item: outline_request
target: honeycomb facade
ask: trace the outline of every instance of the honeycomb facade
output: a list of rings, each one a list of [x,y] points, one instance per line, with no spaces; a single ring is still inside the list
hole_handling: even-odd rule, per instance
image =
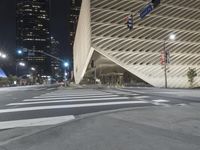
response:
[[[164,43],[167,50],[170,51],[170,63],[167,66],[168,87],[188,87],[189,85],[187,75],[188,68],[196,68],[198,76],[195,79],[195,85],[200,84],[200,0],[190,0],[186,1],[180,0],[162,0],[160,5],[149,15],[142,19],[141,20],[138,13],[149,1],[141,0],[83,0],[75,39],[74,50],[74,70],[76,83],[80,83],[87,71],[91,60],[95,52],[103,56],[110,61],[121,67],[150,84],[156,87],[164,87],[164,72],[163,67],[160,63],[160,58],[161,52],[164,48]],[[125,19],[130,13],[134,14],[134,25],[133,30],[129,31],[125,24]],[[176,40],[171,42],[168,38],[171,33],[176,34]]]

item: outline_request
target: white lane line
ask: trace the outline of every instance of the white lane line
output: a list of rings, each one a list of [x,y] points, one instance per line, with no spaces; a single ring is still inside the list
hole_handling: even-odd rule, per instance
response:
[[[76,100],[78,99],[72,100],[59,100],[55,101],[57,100],[42,101],[35,101],[20,103],[12,103],[5,105],[8,106],[13,106],[26,105],[41,104],[45,104],[56,103],[60,103],[75,102],[85,102],[89,101],[88,102],[92,101],[96,101],[111,100],[120,100],[118,99],[122,100],[129,99],[128,97],[118,97],[114,98],[109,98],[93,99],[80,99]]]
[[[46,99],[69,99],[84,98],[88,98],[103,97],[116,97],[119,95],[93,95],[89,96],[62,96],[48,97],[42,97],[34,98],[36,97],[32,98],[37,100],[38,99],[44,100],[43,99],[45,100]]]
[[[136,96],[140,94],[136,94],[126,93],[127,95],[131,95]]]
[[[58,97],[64,97],[64,96],[68,97],[72,97],[75,96],[73,97],[79,96],[83,96],[81,97],[86,96],[94,96],[107,95],[113,95],[111,94],[98,94],[100,93],[96,94],[82,94],[78,93],[76,94],[68,94],[62,95],[56,94],[58,95],[53,95],[47,96],[49,95],[43,95],[35,97],[33,98],[45,98]]]
[[[60,93],[56,92],[44,93],[47,95],[62,94],[74,94],[81,93],[85,94],[83,93],[88,94],[92,93],[97,94],[98,93],[103,94],[108,92],[102,92],[98,91],[98,92],[91,91],[87,92],[77,91],[75,92],[66,92]]]
[[[151,100],[154,102],[162,103],[166,103],[170,101],[168,100],[159,99],[157,100]]]
[[[74,108],[87,107],[104,106],[117,105],[134,104],[145,104],[150,102],[144,101],[122,101],[120,102],[110,102],[94,103],[78,104],[64,105],[60,105],[48,106],[44,106],[30,107],[20,108],[6,109],[2,109],[0,110],[0,114],[4,113],[19,112],[29,111],[42,110],[60,109],[69,108]]]
[[[71,94],[84,93],[96,93],[94,94],[98,93],[103,94],[108,92],[94,91],[70,91],[64,92],[60,92],[52,91],[54,92],[44,93],[49,95],[60,94]]]
[[[134,92],[142,94],[145,94],[145,92],[142,92],[138,90],[139,91],[133,90],[124,89],[122,91],[126,92],[124,91],[129,92]]]
[[[152,100],[152,104],[159,106],[164,106],[169,107],[170,105],[165,103],[170,102],[169,100],[165,100],[159,99],[157,100]]]
[[[0,122],[0,130],[5,129],[15,128],[22,127],[40,126],[50,125],[54,125],[69,121],[73,120],[76,118],[72,115],[68,115],[70,116],[66,116],[52,117],[44,118],[30,119],[18,120],[10,121]]]
[[[133,98],[140,99],[149,98],[149,96],[137,96]]]
[[[24,102],[35,101],[42,101],[57,100],[65,100],[80,99],[84,99],[99,98],[109,98],[107,99],[114,97],[118,97],[118,95],[110,95],[112,96],[108,95],[110,96],[97,96],[83,97],[59,97],[53,98],[55,97],[51,98],[40,98],[34,99],[36,98],[31,99],[27,99],[23,100]]]
[[[57,89],[55,88],[50,88],[48,89],[46,90],[48,91]]]
[[[72,92],[68,93],[56,93],[50,94],[46,93],[48,94],[42,94],[45,96],[51,96],[64,95],[78,95],[76,94],[80,95],[78,94],[88,95],[92,94],[92,95],[96,94],[98,95],[102,94],[100,95],[107,94],[111,94],[109,93],[105,93],[97,92],[99,93],[90,92],[86,93],[82,92],[70,93]]]
[[[116,91],[111,93],[115,94],[119,94],[117,95],[121,94],[122,96],[122,94],[125,95],[129,95],[136,96],[140,94],[131,93],[123,92],[118,92]]]
[[[55,98],[41,99],[26,99],[22,101],[27,102],[32,102],[43,101],[47,101],[62,100],[69,100],[67,101],[71,100],[74,101],[72,100],[76,101],[81,100],[79,101],[86,100],[91,100],[89,101],[93,100],[93,101],[98,99],[101,98],[101,100],[105,100],[120,99],[130,99],[127,97],[123,97],[114,96],[110,97],[95,97],[91,98],[93,97],[89,97],[79,98],[81,97],[77,98],[78,97],[74,98],[69,97],[65,98]]]

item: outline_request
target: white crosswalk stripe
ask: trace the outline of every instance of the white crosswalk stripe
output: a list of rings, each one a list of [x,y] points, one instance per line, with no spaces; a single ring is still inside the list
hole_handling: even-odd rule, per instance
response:
[[[69,97],[70,96],[66,97],[60,97],[56,96],[58,97],[48,98],[49,97],[39,98],[28,99],[22,100],[27,102],[30,101],[39,101],[54,100],[63,100],[78,99],[84,99],[87,98],[87,99],[91,98],[89,99],[94,98],[101,98],[101,99],[105,98],[110,99],[108,98],[117,99],[115,98],[119,96],[117,95],[111,95],[107,96],[101,95],[103,96],[96,95],[98,96],[92,96],[84,97],[86,96],[81,97],[83,96],[73,97],[75,96]]]
[[[12,115],[16,113],[21,114],[26,117],[16,120],[3,121],[2,122],[0,118],[0,129],[13,128],[18,127],[39,126],[48,125],[52,125],[72,120],[75,118],[73,112],[77,110],[77,109],[86,108],[89,114],[90,110],[94,109],[93,113],[98,106],[103,108],[107,106],[107,110],[111,107],[116,105],[116,108],[123,108],[127,106],[127,105],[133,107],[139,104],[143,105],[146,104],[152,105],[153,104],[164,103],[167,101],[148,101],[144,98],[148,98],[148,96],[141,96],[138,94],[133,94],[128,96],[120,95],[123,93],[110,93],[96,90],[80,89],[72,90],[59,90],[40,95],[32,98],[23,100],[20,102],[15,102],[7,104],[5,109],[0,109],[0,115],[8,114]],[[58,116],[55,116],[55,112],[60,110],[65,110],[60,112],[64,114],[58,113]],[[75,110],[70,113],[70,112],[71,109]],[[66,114],[66,110],[69,110]],[[31,112],[31,115],[27,112]],[[54,112],[50,113],[54,110]]]
[[[46,106],[40,106],[30,107],[20,108],[4,109],[0,110],[0,113],[17,112],[29,111],[38,110],[47,110],[52,109],[67,108],[71,108],[86,107],[103,106],[115,105],[130,104],[137,104],[141,103],[139,104],[150,103],[146,101],[122,101],[120,102],[108,102],[96,103],[92,103],[78,104],[62,105]]]
[[[86,99],[72,100],[62,100],[54,101],[56,100],[48,101],[37,101],[27,102],[26,100],[26,103],[11,103],[6,106],[14,106],[23,105],[38,104],[43,104],[56,103],[75,102],[84,102],[95,101],[110,100],[115,100],[119,99],[121,100],[130,99],[127,97],[115,97],[111,98],[107,98],[95,99]]]
[[[152,104],[159,106],[164,106],[169,107],[171,105],[167,104],[169,101],[169,100],[158,99],[156,100],[152,100]]]
[[[63,98],[64,96],[64,98],[68,97],[72,98],[76,97],[74,98],[88,97],[105,97],[112,96],[116,96],[118,95],[108,94],[101,95],[97,94],[93,94],[81,95],[77,95],[73,94],[75,95],[61,95],[47,96],[40,96],[34,97],[35,99],[44,98],[51,98],[49,99],[54,98]]]
[[[6,121],[0,122],[0,130],[4,129],[8,129],[20,127],[26,127],[37,126],[54,125],[64,122],[70,121],[75,119],[76,118],[72,115],[70,115],[68,116],[51,117],[44,118],[28,119],[22,120]]]
[[[149,96],[137,96],[134,98],[138,99],[142,99],[149,98]]]

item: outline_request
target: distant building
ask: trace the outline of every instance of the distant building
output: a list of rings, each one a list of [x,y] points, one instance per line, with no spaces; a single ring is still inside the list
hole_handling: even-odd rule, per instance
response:
[[[51,58],[51,72],[53,77],[55,78],[59,78],[61,76],[62,72],[61,68],[60,64],[61,66],[61,61],[57,60],[58,59]],[[54,57],[59,57],[59,52],[60,52],[58,48],[59,42],[54,39],[56,38],[52,37],[51,38],[51,55],[56,56]]]
[[[7,78],[7,77],[4,71],[0,68],[0,78]]]
[[[49,12],[49,0],[17,0],[16,7],[16,23],[17,29],[16,34],[17,38],[16,41],[17,49],[23,49],[34,50],[40,52],[45,52],[50,53],[50,41]],[[24,52],[23,55],[19,56],[17,60],[23,60],[27,62],[28,66],[37,68],[37,70],[38,74],[43,75],[48,75],[52,72],[51,71],[50,59],[44,55],[40,53]]]
[[[73,47],[75,37],[77,25],[78,23],[78,19],[79,17],[81,4],[82,0],[71,0],[71,5],[70,9],[71,7],[70,14],[70,21],[69,19],[70,25],[70,46]]]

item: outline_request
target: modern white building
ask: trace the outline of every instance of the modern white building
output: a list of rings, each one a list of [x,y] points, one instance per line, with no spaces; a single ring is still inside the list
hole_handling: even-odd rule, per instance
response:
[[[166,50],[170,51],[170,64],[167,65],[167,75],[168,87],[189,87],[187,75],[188,68],[196,68],[198,76],[195,79],[195,85],[200,85],[200,4],[200,0],[189,0],[185,1],[181,0],[161,0],[161,4],[148,15],[144,19],[140,19],[138,12],[150,1],[144,0],[83,0],[74,45],[74,68],[75,82],[80,83],[87,75],[92,73],[91,62],[93,60],[97,70],[97,76],[114,71],[115,72],[120,73],[125,70],[138,77],[148,83],[156,87],[164,87],[165,83],[164,66],[160,64],[160,60],[161,52],[164,48],[164,42]],[[125,24],[125,19],[130,13],[134,14],[134,26],[130,32]],[[176,35],[176,39],[172,41],[169,37],[172,34]]]
[[[7,78],[6,74],[5,73],[3,70],[3,69],[0,68],[0,78]]]

